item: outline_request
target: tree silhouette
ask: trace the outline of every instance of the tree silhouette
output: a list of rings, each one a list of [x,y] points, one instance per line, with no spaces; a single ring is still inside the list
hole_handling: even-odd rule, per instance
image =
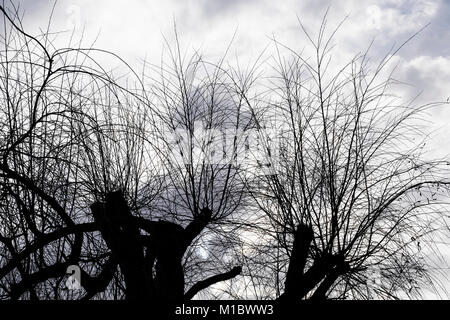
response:
[[[437,251],[434,242],[446,228],[445,216],[448,179],[445,167],[449,162],[425,160],[421,152],[426,140],[420,141],[424,135],[421,128],[424,111],[435,105],[416,106],[412,104],[403,105],[394,94],[396,81],[388,70],[392,59],[405,43],[398,48],[389,52],[378,64],[370,63],[367,52],[355,56],[345,65],[332,57],[333,37],[338,29],[332,30],[327,38],[325,16],[316,40],[302,27],[312,52],[309,57],[305,51],[298,52],[275,41],[278,54],[274,68],[279,72],[273,83],[272,100],[266,114],[264,128],[277,128],[278,136],[271,136],[266,129],[259,132],[268,169],[262,174],[256,174],[250,182],[257,212],[264,212],[266,221],[256,233],[267,233],[269,239],[264,246],[254,244],[254,255],[249,256],[249,261],[254,261],[255,268],[272,280],[260,281],[261,292],[268,291],[269,296],[277,296],[283,301],[293,301],[301,299],[362,299],[408,297],[420,294],[420,289],[433,283],[433,274],[424,257]],[[285,49],[291,54],[290,60],[280,53]],[[263,267],[268,261],[275,261],[268,267]],[[274,280],[268,273],[276,275]],[[270,283],[268,290],[264,283]]]
[[[283,303],[305,299],[357,299],[415,297],[424,285],[437,284],[424,257],[437,251],[436,238],[446,225],[445,208],[449,183],[447,161],[424,159],[422,152],[426,138],[421,141],[423,113],[435,105],[400,104],[394,95],[397,82],[388,71],[394,56],[405,44],[390,52],[377,64],[372,64],[366,51],[341,66],[331,58],[335,30],[326,38],[326,17],[323,21],[316,40],[302,27],[313,51],[311,56],[275,42],[274,75],[267,84],[258,72],[262,57],[247,68],[232,67],[225,55],[212,63],[197,52],[190,57],[184,52],[175,30],[175,47],[166,40],[168,57],[159,66],[145,62],[140,76],[122,58],[106,50],[70,45],[55,49],[49,29],[36,36],[27,33],[22,25],[18,8],[8,7],[0,6],[3,18],[0,63],[0,299],[116,299],[141,300],[161,306],[193,299],[237,298],[278,299]],[[80,290],[67,286],[68,270],[80,270]],[[105,55],[120,64],[119,71],[108,70],[100,62]],[[260,80],[267,85],[260,93]]]
[[[219,74],[220,66],[215,67],[214,76],[205,80],[192,97],[186,90],[187,82],[193,79],[181,74],[175,78],[184,86],[163,99],[172,99],[173,105],[164,105],[168,100],[158,102],[146,92],[172,90],[167,79],[150,89],[144,87],[143,82],[124,61],[112,53],[92,48],[52,48],[49,31],[35,38],[23,30],[17,9],[0,7],[6,26],[1,57],[2,98],[1,147],[1,251],[0,278],[2,298],[21,299],[104,298],[177,302],[192,298],[200,291],[215,283],[236,277],[242,269],[233,265],[219,273],[223,265],[213,264],[208,271],[199,262],[197,250],[200,237],[208,225],[217,238],[226,232],[226,220],[236,211],[243,196],[244,186],[239,184],[237,170],[230,165],[212,166],[206,161],[208,154],[204,152],[199,167],[179,162],[168,154],[174,147],[172,139],[177,120],[192,132],[191,120],[193,99],[199,99],[195,108],[206,108],[200,115],[208,126],[225,121],[232,127],[239,127],[239,107],[229,110],[235,102],[232,89],[223,83],[226,73]],[[101,54],[111,55],[125,66],[138,85],[134,89],[97,64],[96,57]],[[82,291],[67,291],[64,281],[67,269],[74,265],[80,267]],[[220,81],[226,90],[211,90]],[[207,62],[195,61],[191,65],[207,66]],[[215,99],[220,101],[208,106],[207,101]],[[174,67],[184,67],[174,60]],[[182,100],[175,102],[178,92]],[[224,114],[224,103],[228,109]]]

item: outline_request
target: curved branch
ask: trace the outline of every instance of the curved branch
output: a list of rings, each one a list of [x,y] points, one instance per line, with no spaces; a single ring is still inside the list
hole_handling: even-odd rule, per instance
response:
[[[86,295],[81,300],[89,300],[98,293],[105,291],[108,285],[111,281],[117,269],[117,265],[118,265],[117,261],[113,255],[108,260],[104,265],[101,272],[95,277],[91,276],[85,271],[80,267],[81,275],[81,284],[86,291]]]
[[[76,225],[60,229],[51,233],[45,234],[43,235],[37,240],[28,246],[6,263],[0,270],[0,279],[4,277],[16,267],[18,266],[20,262],[30,254],[43,247],[51,242],[74,233],[86,232],[90,232],[97,231],[97,225],[94,223],[83,223],[85,224]]]
[[[0,170],[4,172],[8,178],[14,179],[16,181],[20,183],[43,199],[43,200],[49,204],[52,209],[59,215],[66,225],[70,226],[74,226],[74,222],[72,220],[68,215],[64,209],[58,202],[55,198],[46,193],[43,189],[36,185],[36,183],[29,178],[20,174],[17,172],[11,169],[5,164],[0,163]]]
[[[49,61],[53,60],[52,59],[51,56],[45,46],[35,37],[34,37],[27,33],[20,27],[16,24],[6,11],[4,7],[1,4],[0,6],[0,10],[3,14],[9,21],[14,28],[20,33],[26,37],[29,38],[37,43],[43,50]]]
[[[49,266],[36,272],[26,276],[21,282],[16,284],[12,284],[10,290],[10,295],[12,300],[16,300],[25,292],[37,284],[45,281],[51,278],[61,277],[65,275],[67,268],[72,262],[61,262],[63,263],[58,263],[54,265]]]
[[[236,266],[238,267],[235,267],[229,271],[224,273],[212,276],[204,280],[198,282],[191,287],[185,294],[185,300],[189,300],[193,298],[198,292],[216,283],[234,278],[242,272],[242,267],[240,266]]]
[[[21,295],[27,291],[32,290],[33,287],[38,284],[46,281],[51,278],[55,278],[64,276],[68,267],[73,264],[77,263],[81,252],[81,248],[83,240],[83,233],[78,231],[75,235],[74,242],[71,247],[71,252],[67,260],[63,262],[60,262],[50,266],[48,266],[34,273],[24,276],[21,282],[11,285],[10,295],[12,300],[17,300]]]

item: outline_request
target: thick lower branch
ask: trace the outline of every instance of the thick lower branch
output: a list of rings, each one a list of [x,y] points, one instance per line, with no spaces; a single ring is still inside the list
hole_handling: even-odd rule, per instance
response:
[[[327,295],[327,293],[339,277],[344,274],[350,270],[350,266],[347,262],[343,262],[343,263],[338,265],[334,268],[331,271],[320,284],[311,297],[311,299],[316,300],[321,300],[326,299]]]
[[[81,284],[86,291],[86,295],[81,299],[88,300],[94,296],[98,293],[105,291],[108,285],[111,281],[117,269],[117,262],[114,257],[110,257],[103,267],[101,272],[95,277],[90,276],[87,272],[80,268],[81,274]]]
[[[234,278],[242,272],[242,267],[240,266],[236,266],[238,267],[235,267],[231,270],[227,272],[220,274],[212,276],[204,280],[198,282],[189,289],[185,294],[185,300],[189,300],[193,298],[198,292],[216,283]]]
[[[48,244],[52,242],[67,236],[75,233],[86,232],[92,232],[97,230],[97,225],[93,223],[86,223],[63,228],[47,234],[44,234],[31,244],[25,248],[16,255],[4,266],[0,270],[0,279],[4,277],[16,267],[18,266],[20,262],[34,252]]]

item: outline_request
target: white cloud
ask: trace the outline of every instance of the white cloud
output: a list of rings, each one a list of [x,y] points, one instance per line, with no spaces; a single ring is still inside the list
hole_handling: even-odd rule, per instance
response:
[[[408,84],[408,86],[402,86],[403,91],[402,93],[404,97],[414,97],[418,92],[422,92],[415,103],[420,104],[424,104],[432,102],[443,102],[443,103],[429,110],[429,122],[430,141],[427,152],[429,157],[441,157],[450,155],[450,106],[449,102],[450,94],[450,56],[439,56],[435,57],[425,56],[419,56],[409,60],[404,59],[399,62],[399,71],[397,75],[398,79]]]
[[[438,8],[438,2],[425,0],[426,1],[410,1],[398,0],[396,1],[383,1],[381,5],[371,4],[366,9],[366,26],[369,30],[373,28],[379,31],[390,32],[390,37],[407,32],[413,32],[417,30],[418,26],[425,25],[429,22],[436,13]]]

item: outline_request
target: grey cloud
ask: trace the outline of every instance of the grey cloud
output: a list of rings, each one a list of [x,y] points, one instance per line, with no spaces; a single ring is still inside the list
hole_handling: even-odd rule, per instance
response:
[[[248,5],[250,4],[254,5],[258,5],[258,1],[252,0],[247,1],[237,0],[226,0],[228,1],[220,0],[206,0],[202,2],[202,6],[201,4],[202,10],[204,15],[209,16],[213,16],[219,14],[229,13],[230,11],[238,9],[238,7],[244,4]]]

